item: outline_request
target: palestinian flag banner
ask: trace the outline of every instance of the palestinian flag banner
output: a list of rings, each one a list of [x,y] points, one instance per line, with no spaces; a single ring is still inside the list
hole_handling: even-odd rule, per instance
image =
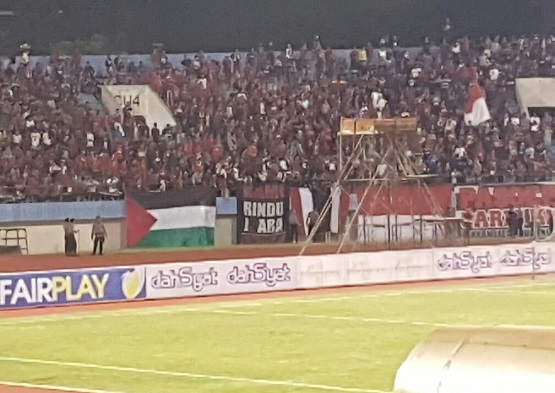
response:
[[[286,185],[279,183],[271,183],[259,185],[244,185],[239,194],[238,213],[238,235],[239,243],[247,244],[284,243],[287,239],[288,222],[289,212],[289,191]]]
[[[201,186],[190,186],[183,190],[176,190],[161,192],[136,192],[126,197],[126,211],[127,243],[128,247],[149,248],[171,248],[212,246],[214,242],[214,232],[216,217],[216,191],[212,188]]]

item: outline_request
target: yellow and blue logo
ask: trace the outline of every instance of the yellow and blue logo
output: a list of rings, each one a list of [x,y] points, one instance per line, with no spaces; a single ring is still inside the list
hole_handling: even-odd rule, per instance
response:
[[[12,308],[31,307],[41,305],[55,305],[145,299],[146,285],[145,269],[141,267],[131,268],[85,269],[78,270],[11,274],[0,274],[0,308]]]
[[[134,269],[122,274],[122,291],[127,300],[132,300],[137,298],[141,293],[144,287],[145,283],[145,274],[144,269]]]

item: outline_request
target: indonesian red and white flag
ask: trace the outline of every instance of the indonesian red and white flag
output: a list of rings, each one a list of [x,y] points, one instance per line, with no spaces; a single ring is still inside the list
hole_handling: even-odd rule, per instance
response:
[[[308,226],[307,221],[309,213],[314,210],[314,204],[312,192],[309,188],[290,188],[290,204],[291,210],[295,212],[298,222],[300,223],[299,228],[299,235],[304,236],[308,236]]]
[[[465,124],[472,126],[477,126],[491,119],[490,113],[486,102],[484,94],[482,90],[478,84],[474,84],[471,88],[467,102],[465,108],[465,113],[464,118]]]

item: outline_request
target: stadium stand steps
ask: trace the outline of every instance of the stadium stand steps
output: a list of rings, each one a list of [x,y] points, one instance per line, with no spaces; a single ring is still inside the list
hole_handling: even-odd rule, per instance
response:
[[[97,99],[94,95],[85,93],[81,93],[78,97],[77,96],[79,104],[86,105],[90,108],[95,111],[99,111],[102,113],[106,113],[105,108],[101,101]]]

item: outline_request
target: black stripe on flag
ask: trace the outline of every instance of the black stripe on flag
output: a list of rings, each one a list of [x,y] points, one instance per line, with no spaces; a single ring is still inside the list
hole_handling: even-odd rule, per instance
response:
[[[148,210],[162,209],[189,206],[216,206],[216,200],[217,192],[213,187],[197,186],[188,186],[181,190],[173,190],[162,192],[144,192],[140,191],[129,194],[129,197],[133,199],[144,208]]]

